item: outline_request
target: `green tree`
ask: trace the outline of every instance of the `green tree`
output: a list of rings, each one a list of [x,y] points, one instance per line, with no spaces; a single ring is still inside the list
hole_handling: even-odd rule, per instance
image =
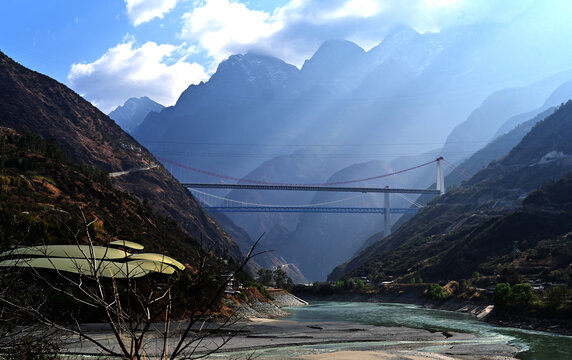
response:
[[[500,283],[496,285],[494,292],[494,303],[498,308],[505,309],[509,307],[510,301],[512,297],[512,289],[509,283]]]
[[[283,269],[279,268],[276,268],[273,273],[273,277],[274,283],[277,288],[285,289],[285,290],[289,291],[293,288],[293,284],[294,285],[292,280]]]
[[[531,285],[524,283],[513,285],[512,289],[511,306],[514,307],[528,307],[534,295],[534,291]]]
[[[260,269],[259,269],[257,273],[258,277],[258,282],[268,287],[274,286],[274,279],[272,270],[262,268]]]
[[[510,284],[511,286],[517,284],[521,282],[521,280],[520,276],[516,270],[512,269],[505,269],[502,271],[502,275],[506,282]]]
[[[434,283],[435,284],[432,284],[429,290],[428,295],[432,300],[442,301],[448,298],[449,296],[445,290],[444,291],[443,287],[438,284]]]

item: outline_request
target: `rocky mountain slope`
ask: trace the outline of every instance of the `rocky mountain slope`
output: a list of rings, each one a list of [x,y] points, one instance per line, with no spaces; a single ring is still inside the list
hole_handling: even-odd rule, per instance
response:
[[[568,271],[557,258],[560,251],[570,245],[569,233],[572,229],[571,203],[569,188],[572,166],[572,101],[568,103],[539,123],[503,158],[493,162],[459,187],[436,199],[389,237],[378,242],[361,252],[353,259],[330,274],[330,279],[355,275],[407,279],[420,277],[428,281],[468,278],[474,270],[489,275],[494,275],[513,265],[513,253],[515,248],[532,256],[542,248],[551,250],[542,252],[546,267],[543,272],[535,275],[547,277],[551,271]],[[522,272],[532,270],[520,264]]]
[[[200,207],[193,197],[160,165],[150,153],[125,132],[112,120],[70,89],[50,78],[25,68],[0,52],[0,125],[18,130],[28,129],[46,139],[55,139],[71,160],[79,164],[85,163],[106,172],[124,174],[113,178],[114,187],[122,191],[132,194],[161,214],[175,219],[187,233],[196,239],[201,239],[205,245],[212,246],[220,254],[225,254],[237,260],[242,256],[235,243]]]
[[[198,257],[199,242],[188,234],[172,219],[159,215],[146,203],[129,194],[115,189],[107,173],[84,163],[80,165],[74,164],[54,140],[46,141],[28,130],[24,130],[20,133],[10,128],[0,127],[0,141],[2,152],[0,160],[0,212],[1,246],[4,250],[11,245],[68,244],[82,243],[86,238],[86,223],[93,223],[89,228],[90,237],[99,245],[104,245],[111,241],[120,240],[134,241],[143,245],[150,252],[166,253],[185,263],[193,264]]]

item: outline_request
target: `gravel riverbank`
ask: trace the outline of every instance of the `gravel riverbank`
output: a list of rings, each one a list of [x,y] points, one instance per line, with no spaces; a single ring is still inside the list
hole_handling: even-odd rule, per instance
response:
[[[252,319],[241,324],[242,332],[228,342],[221,353],[212,358],[235,358],[248,352],[252,353],[257,359],[275,358],[284,359],[409,359],[467,359],[492,360],[513,359],[518,349],[514,347],[498,343],[487,343],[488,339],[480,339],[472,334],[432,332],[427,330],[398,327],[389,327],[337,322],[320,322],[304,323],[285,320]]]
[[[513,359],[519,349],[487,338],[480,338],[471,334],[434,331],[401,327],[392,327],[369,325],[345,322],[304,322],[276,319],[288,314],[279,307],[304,305],[305,301],[282,290],[275,290],[270,293],[274,300],[270,301],[263,297],[251,297],[249,303],[234,302],[231,297],[227,302],[236,312],[238,321],[207,337],[196,349],[199,354],[224,343],[222,348],[206,358],[219,359],[230,359],[254,357],[258,359],[353,359],[412,360],[429,359],[452,360],[500,360]],[[98,349],[89,343],[68,338],[64,352],[71,354],[98,354]],[[101,325],[94,324],[87,328],[90,333],[101,342],[113,347],[114,340],[112,334]],[[160,342],[154,344],[152,335],[147,346],[147,356],[152,359],[160,347]],[[177,331],[173,331],[173,337],[169,342],[177,340]],[[158,329],[162,328],[158,323]]]
[[[222,348],[206,358],[211,359],[232,359],[245,358],[268,359],[371,359],[406,360],[433,359],[450,360],[502,360],[513,359],[518,349],[514,347],[469,334],[459,333],[447,333],[401,327],[389,327],[337,322],[300,322],[284,320],[255,318],[247,320],[242,320],[226,327],[224,331],[205,338],[197,345],[195,356],[224,344]],[[99,349],[89,342],[76,340],[69,336],[62,350],[71,356],[86,355],[97,356]],[[103,344],[115,348],[113,335],[105,326],[93,324],[85,326],[86,333],[95,338]],[[159,338],[154,343],[152,335],[146,346],[147,358],[156,358],[162,344]],[[169,341],[173,345],[177,338],[177,331]]]

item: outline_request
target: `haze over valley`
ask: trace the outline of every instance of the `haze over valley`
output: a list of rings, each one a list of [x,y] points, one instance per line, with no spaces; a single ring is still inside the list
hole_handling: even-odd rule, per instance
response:
[[[0,304],[6,325],[25,326],[32,340],[39,333],[31,325],[72,332],[109,356],[135,357],[147,352],[143,336],[161,322],[166,335],[148,348],[156,357],[180,356],[192,345],[171,345],[170,322],[189,322],[181,342],[191,333],[191,343],[230,333],[229,349],[240,355],[247,348],[271,349],[265,339],[278,339],[277,348],[314,344],[368,343],[374,351],[387,348],[388,326],[415,327],[417,332],[401,329],[395,341],[413,341],[411,348],[399,347],[383,356],[419,356],[407,350],[426,349],[452,359],[491,359],[497,353],[509,359],[526,347],[523,358],[564,359],[572,348],[571,339],[493,328],[481,331],[475,320],[446,315],[448,325],[439,325],[440,314],[400,305],[360,306],[352,301],[416,304],[464,312],[503,325],[572,335],[572,52],[572,3],[566,0],[413,0],[266,1],[220,0],[133,0],[63,4],[28,0],[0,5],[0,283]],[[108,348],[100,344],[83,323],[111,323]],[[0,340],[1,357],[20,339],[12,334]],[[227,341],[213,347],[197,346],[188,356],[221,351]],[[125,331],[132,346],[113,334],[130,321],[138,324]],[[291,322],[266,324],[258,318],[291,316]],[[140,280],[129,277],[129,262],[138,263]],[[363,336],[357,333],[346,339],[354,321],[363,325]],[[228,321],[251,319],[244,333]],[[60,348],[75,354],[80,342],[69,341]],[[125,303],[138,304],[127,317],[121,308]],[[69,246],[78,248],[84,257],[68,254]],[[76,265],[70,276],[61,263]],[[284,356],[274,348],[263,356]],[[548,342],[563,351],[553,353],[544,342]],[[307,305],[311,305],[286,312],[279,308]],[[347,325],[323,325],[343,320]]]
[[[541,23],[549,6],[536,2],[509,22],[492,22],[445,27],[438,32],[420,32],[403,25],[389,29],[383,40],[366,51],[355,43],[344,39],[326,40],[299,68],[254,48],[246,53],[232,55],[220,63],[210,80],[187,87],[173,106],[138,117],[140,124],[130,133],[159,158],[181,182],[217,183],[231,181],[295,184],[318,184],[368,178],[410,168],[443,156],[450,164],[459,164],[490,141],[548,109],[554,109],[572,96],[567,84],[572,78],[563,48],[546,46],[546,38],[560,39],[568,26],[555,21],[552,28],[527,26]],[[323,280],[335,266],[350,259],[369,237],[384,230],[383,220],[379,215],[258,213],[226,213],[227,217],[254,239],[265,233],[262,243],[284,262],[293,264],[301,270],[307,280]],[[346,194],[275,192],[260,192],[233,190],[228,193],[217,191],[210,193],[247,204],[278,205],[321,204],[352,197]],[[425,168],[356,185],[376,187],[426,188],[435,182],[435,168]],[[382,207],[382,196],[365,196],[351,200],[351,206]],[[416,199],[391,195],[391,205],[400,208],[409,207]],[[447,182],[458,184],[480,169],[476,167]],[[480,167],[506,154],[511,147],[490,154]],[[331,249],[316,262],[316,255],[324,248]],[[530,34],[526,41],[515,41],[516,33],[523,38]],[[541,48],[545,51],[541,57],[535,50]],[[392,215],[393,223],[400,215]]]

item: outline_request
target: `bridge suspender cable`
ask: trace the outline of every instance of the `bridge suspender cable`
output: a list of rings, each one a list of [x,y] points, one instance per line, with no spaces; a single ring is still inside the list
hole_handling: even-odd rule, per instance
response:
[[[444,164],[446,165],[466,180],[472,177],[471,176],[471,175],[460,169],[458,167],[444,159],[443,160]]]

